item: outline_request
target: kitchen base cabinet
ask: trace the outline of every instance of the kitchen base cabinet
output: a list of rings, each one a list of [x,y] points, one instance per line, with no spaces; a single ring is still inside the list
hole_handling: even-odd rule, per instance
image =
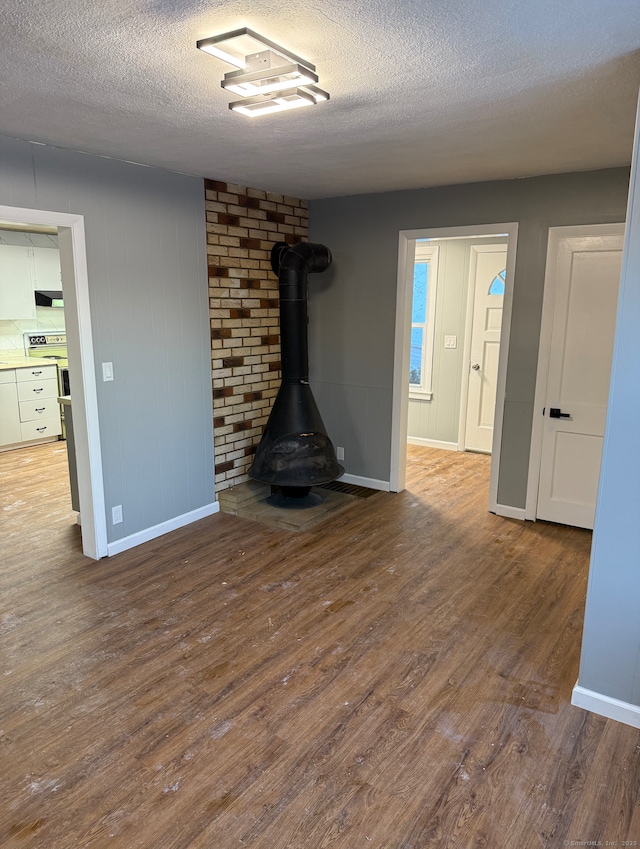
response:
[[[56,418],[42,419],[37,421],[21,422],[21,441],[25,442],[37,439],[49,437],[57,437],[61,432],[61,426],[60,415]]]
[[[59,407],[56,400],[58,392],[57,369],[56,365],[46,365],[0,370],[0,451],[19,447],[26,443],[56,439],[62,431]]]
[[[38,400],[49,401],[56,399],[58,390],[58,384],[55,372],[53,378],[40,379],[31,379],[27,380],[21,377],[21,372],[27,370],[19,370],[17,379],[18,397],[19,402],[30,402]]]
[[[15,380],[15,371],[0,373],[0,409],[0,446],[16,443],[22,441],[21,426],[17,396],[17,388]],[[10,374],[14,379],[10,382],[5,382],[5,379]]]

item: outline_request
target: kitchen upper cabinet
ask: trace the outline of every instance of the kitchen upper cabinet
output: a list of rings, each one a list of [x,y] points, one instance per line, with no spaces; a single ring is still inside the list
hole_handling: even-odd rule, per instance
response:
[[[34,278],[32,249],[22,247],[6,245],[0,245],[0,319],[12,320],[17,319],[34,319],[36,315],[33,280]]]
[[[45,290],[61,290],[62,286],[61,277],[60,256],[58,250],[50,248],[33,247],[34,271],[34,289]]]
[[[0,245],[0,319],[12,320],[19,319],[32,319],[36,318],[35,290],[58,291],[62,288],[59,250],[51,248]]]

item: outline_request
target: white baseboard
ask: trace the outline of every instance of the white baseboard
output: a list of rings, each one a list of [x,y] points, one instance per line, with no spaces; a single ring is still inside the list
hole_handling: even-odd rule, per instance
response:
[[[424,438],[407,436],[407,443],[409,444],[430,447],[446,450],[457,451],[459,450],[457,443]]]
[[[524,521],[526,518],[526,512],[524,508],[517,508],[506,505],[497,504],[494,509],[489,511],[503,517],[516,519]]]
[[[373,489],[390,492],[390,485],[389,481],[383,481],[345,473],[339,479],[340,481]]]
[[[625,702],[585,688],[576,684],[572,692],[571,704],[636,728],[640,728],[640,706]]]
[[[219,512],[220,508],[218,501],[181,515],[162,523],[118,540],[108,543],[107,550],[108,556],[112,556],[168,533],[191,523]]]

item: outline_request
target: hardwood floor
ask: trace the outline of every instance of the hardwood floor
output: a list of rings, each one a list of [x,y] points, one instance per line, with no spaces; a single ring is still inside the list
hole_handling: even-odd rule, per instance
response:
[[[276,530],[222,513],[97,564],[84,558],[68,504],[63,451],[46,446],[0,456],[2,504],[2,565],[0,571],[0,846],[57,849],[227,849],[241,845],[262,849],[479,847],[525,849],[579,845],[636,845],[640,838],[640,732],[570,706],[569,698],[576,679],[590,540],[586,531],[541,523],[523,523],[487,514],[488,457],[410,447],[408,490],[400,494],[378,493],[303,533]]]

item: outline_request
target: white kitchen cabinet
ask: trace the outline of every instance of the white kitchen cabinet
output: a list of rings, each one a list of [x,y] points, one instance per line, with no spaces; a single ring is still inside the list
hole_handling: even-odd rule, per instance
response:
[[[0,447],[9,445],[17,447],[23,442],[55,437],[61,434],[61,423],[59,406],[56,399],[58,394],[57,369],[55,365],[0,370]]]
[[[36,421],[40,419],[53,418],[59,415],[59,405],[56,397],[32,399],[19,402],[20,421],[24,423],[30,421]]]
[[[49,398],[56,398],[58,389],[57,378],[51,379],[43,379],[36,381],[21,382],[19,378],[17,387],[18,393],[18,402],[27,402]]]
[[[14,370],[0,371],[0,445],[19,443],[22,439],[21,426],[17,396],[17,386],[15,376],[15,369]]]
[[[36,311],[33,281],[34,277],[32,249],[18,246],[0,245],[0,319],[10,320],[21,319],[35,319]]]
[[[34,289],[49,291],[58,291],[62,289],[60,259],[59,250],[51,248],[45,248],[33,247],[34,273]]]
[[[57,417],[42,420],[25,422],[21,422],[21,441],[25,442],[42,438],[57,437],[61,432],[61,423],[60,414],[58,413]]]
[[[38,381],[46,379],[53,379],[57,378],[57,366],[52,364],[48,365],[36,365],[27,367],[23,367],[16,370],[17,375],[16,380],[19,382],[23,382],[35,380]]]

